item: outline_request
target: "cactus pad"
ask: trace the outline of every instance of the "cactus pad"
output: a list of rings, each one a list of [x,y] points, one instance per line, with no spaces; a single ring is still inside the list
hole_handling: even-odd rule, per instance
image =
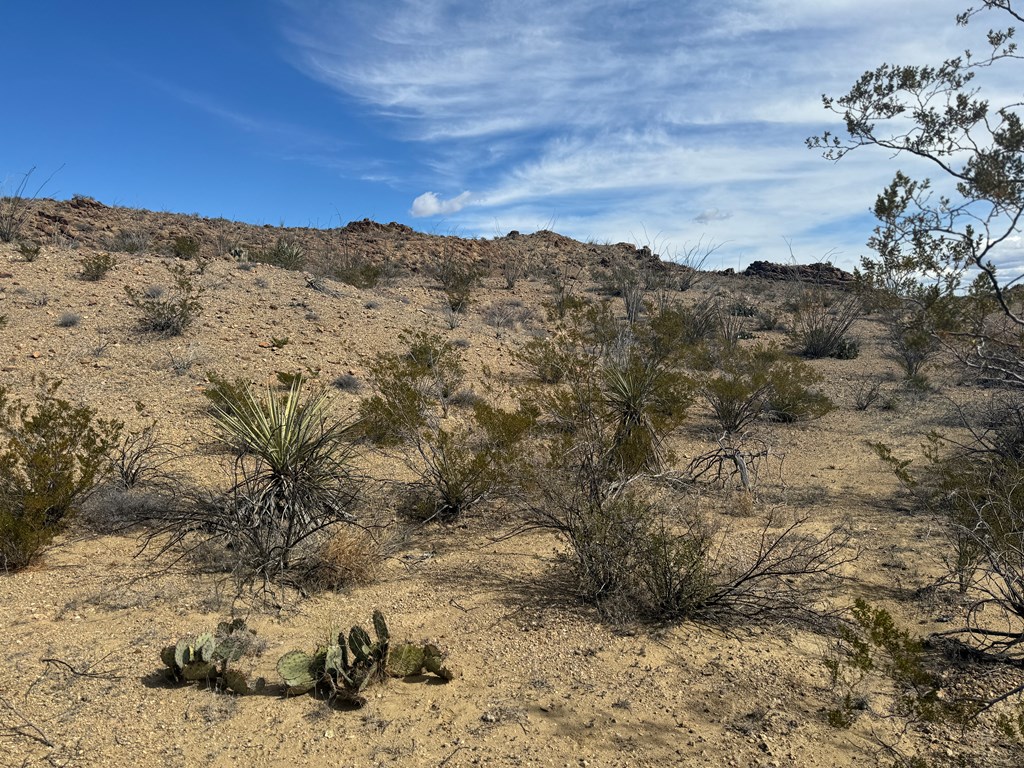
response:
[[[390,676],[397,677],[404,677],[418,674],[422,671],[424,664],[424,650],[423,646],[407,643],[403,643],[391,647],[387,662],[387,671]]]
[[[314,665],[314,658],[305,652],[296,650],[285,654],[279,660],[277,666],[278,671],[288,687],[288,693],[293,694],[305,693],[314,688],[317,682],[313,669]]]

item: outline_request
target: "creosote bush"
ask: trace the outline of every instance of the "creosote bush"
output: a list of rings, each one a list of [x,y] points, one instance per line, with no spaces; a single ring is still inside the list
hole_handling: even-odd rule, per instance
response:
[[[6,387],[0,386],[0,570],[16,570],[29,564],[73,518],[82,502],[104,477],[109,468],[107,454],[121,431],[121,423],[97,419],[94,409],[65,400],[58,396],[59,382],[43,382],[34,403],[30,405],[14,399]]]
[[[805,363],[773,346],[757,345],[749,348],[737,346],[728,347],[702,362],[712,371],[701,375],[698,389],[724,431],[733,433],[738,432],[758,419],[788,422],[818,418],[834,407],[828,398],[812,389],[821,378]]]
[[[101,280],[116,264],[116,259],[108,253],[104,252],[99,252],[83,257],[79,262],[81,267],[79,275],[81,280],[94,282]]]
[[[174,257],[185,260],[190,260],[199,256],[201,246],[200,242],[196,237],[189,235],[182,235],[174,238],[171,244],[171,252]]]

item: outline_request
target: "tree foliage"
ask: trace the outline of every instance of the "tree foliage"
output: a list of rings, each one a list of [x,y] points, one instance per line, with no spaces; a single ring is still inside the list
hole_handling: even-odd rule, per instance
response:
[[[845,137],[831,132],[807,140],[809,147],[821,150],[826,158],[837,161],[860,147],[879,147],[895,155],[919,157],[934,168],[940,181],[916,179],[899,170],[891,183],[878,197],[873,210],[879,223],[869,244],[876,255],[864,258],[861,273],[869,285],[931,310],[933,317],[932,333],[942,337],[967,365],[989,378],[1024,386],[1024,366],[1021,361],[1024,308],[1015,287],[1022,276],[1008,276],[998,269],[995,260],[1019,238],[1024,205],[1024,128],[1020,100],[995,106],[982,96],[981,80],[1009,75],[1020,59],[1013,26],[987,31],[984,50],[977,55],[969,50],[938,65],[882,65],[863,74],[844,97],[823,96],[824,106],[844,118]],[[966,26],[979,14],[996,11],[1020,22],[1024,17],[1011,0],[988,0],[956,16],[957,25]]]

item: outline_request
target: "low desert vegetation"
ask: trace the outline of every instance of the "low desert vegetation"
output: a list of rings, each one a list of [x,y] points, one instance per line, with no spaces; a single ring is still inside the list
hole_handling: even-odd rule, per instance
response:
[[[202,304],[199,299],[203,289],[196,284],[196,276],[180,263],[166,264],[172,283],[171,291],[167,291],[161,286],[152,286],[142,291],[125,285],[125,291],[131,304],[139,313],[139,325],[142,330],[163,336],[178,336],[184,333],[202,311]]]
[[[981,765],[993,753],[1019,756],[1024,748],[1024,306],[1016,278],[992,265],[1000,245],[1019,237],[1024,132],[1015,105],[993,111],[968,86],[977,67],[998,67],[1017,59],[1013,30],[989,32],[990,52],[947,62],[941,68],[882,68],[866,73],[845,97],[824,102],[843,116],[848,138],[829,135],[809,141],[834,159],[867,145],[937,160],[957,180],[951,201],[929,196],[929,184],[899,172],[875,203],[878,224],[856,276],[830,284],[757,282],[700,269],[713,250],[702,244],[660,264],[649,248],[604,251],[600,268],[584,249],[559,257],[553,235],[499,238],[489,261],[452,238],[431,239],[408,266],[407,282],[380,285],[395,269],[385,228],[367,221],[375,250],[333,257],[298,234],[232,254],[250,261],[317,275],[290,276],[257,266],[260,278],[199,260],[199,235],[175,237],[165,260],[171,285],[124,287],[140,327],[155,337],[145,349],[190,405],[177,446],[162,441],[166,425],[139,404],[133,430],[63,398],[57,382],[41,382],[33,400],[0,385],[0,571],[29,569],[78,517],[89,532],[138,535],[141,548],[191,575],[216,571],[254,614],[269,608],[280,622],[313,593],[368,590],[397,571],[418,588],[448,590],[461,577],[445,570],[445,556],[475,535],[480,555],[467,568],[484,584],[499,544],[530,541],[529,574],[509,578],[499,598],[515,631],[557,636],[552,613],[583,634],[603,624],[674,651],[684,623],[698,623],[717,643],[718,629],[737,641],[739,657],[763,634],[822,663],[803,715],[828,733],[846,733],[888,766]],[[287,652],[276,663],[279,682],[254,678],[255,658],[263,645],[240,618],[222,622],[214,631],[184,637],[160,653],[170,681],[241,695],[270,688],[295,697],[311,692],[339,708],[367,706],[371,687],[395,678],[455,676],[433,643],[395,643],[381,613],[371,630],[318,618],[319,644]],[[232,284],[281,314],[243,333],[225,321],[230,343],[249,344],[244,354],[176,363],[169,339],[192,330],[204,307],[220,321],[231,311],[213,301]],[[50,309],[45,328],[53,337],[78,340],[89,329],[93,310],[65,318]],[[870,481],[850,478],[840,443],[855,443],[877,471]],[[28,286],[8,293],[12,324],[38,308]],[[80,260],[82,280],[99,280],[115,265],[108,252]],[[446,591],[433,615],[469,617],[479,606],[464,605]],[[351,330],[352,315],[386,326],[369,347]],[[872,426],[874,443],[835,433],[851,420]],[[987,3],[960,16],[962,25],[984,10],[1010,12],[1009,3]],[[919,123],[910,134],[884,126],[895,115]],[[647,690],[651,671],[634,662],[637,689]],[[80,357],[84,370],[107,371],[100,357]],[[170,232],[203,232],[190,226],[161,229],[165,255]],[[17,347],[31,361],[47,362],[45,351]],[[799,471],[784,463],[787,451],[801,453]],[[230,241],[271,242],[265,231]],[[580,659],[605,653],[581,642]],[[914,536],[890,542],[890,528]]]
[[[122,427],[120,423],[98,419],[93,408],[75,404],[59,396],[60,381],[43,381],[33,402],[25,403],[14,397],[6,387],[0,386],[0,570],[9,571],[28,566],[51,541],[71,523],[82,503],[109,472],[108,452],[117,440]]]

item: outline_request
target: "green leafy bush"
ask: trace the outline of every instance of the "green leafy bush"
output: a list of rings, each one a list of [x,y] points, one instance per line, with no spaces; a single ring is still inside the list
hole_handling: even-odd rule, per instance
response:
[[[99,252],[83,257],[80,261],[81,269],[79,275],[81,280],[88,281],[100,281],[116,264],[116,259],[108,253],[104,252]]]
[[[182,235],[174,238],[171,245],[171,252],[174,257],[179,259],[190,260],[195,258],[199,255],[200,249],[200,242],[196,237],[188,235]]]
[[[360,403],[360,429],[367,438],[384,445],[396,445],[425,426],[428,409],[438,406],[446,416],[452,400],[459,392],[465,373],[458,348],[451,342],[442,339],[436,335],[420,331],[412,334],[403,333],[398,338],[408,346],[405,352],[380,354],[370,366],[369,377],[377,392]]]
[[[94,409],[72,403],[57,396],[60,382],[44,382],[32,406],[13,398],[8,388],[0,386],[0,538],[0,570],[15,570],[29,564],[73,518],[79,505],[104,476],[108,469],[107,453],[120,434],[121,425],[116,422],[96,419]]]
[[[833,406],[828,398],[811,388],[821,380],[805,363],[784,353],[776,347],[757,345],[750,348],[735,346],[723,351],[711,371],[701,377],[698,389],[723,429],[728,432],[738,432],[755,420],[763,418],[787,422],[817,418],[830,410]]]

